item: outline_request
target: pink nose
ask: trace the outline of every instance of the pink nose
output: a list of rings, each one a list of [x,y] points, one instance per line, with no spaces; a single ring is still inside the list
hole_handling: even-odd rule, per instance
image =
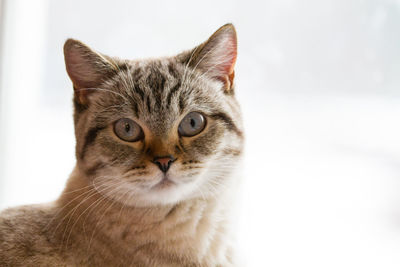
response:
[[[170,166],[176,159],[174,158],[170,155],[166,156],[158,157],[156,157],[153,159],[153,163],[157,165],[163,173],[167,172]]]

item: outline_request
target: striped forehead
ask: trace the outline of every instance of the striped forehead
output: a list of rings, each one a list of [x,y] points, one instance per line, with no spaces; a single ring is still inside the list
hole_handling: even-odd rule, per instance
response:
[[[121,93],[127,96],[130,105],[136,117],[143,120],[147,123],[153,125],[156,129],[164,128],[168,128],[177,116],[181,114],[185,106],[185,98],[188,94],[185,94],[185,87],[183,86],[184,66],[173,61],[152,61],[133,64],[121,70],[119,76],[115,78]]]
[[[120,71],[118,75],[113,78],[113,82],[110,86],[118,90],[120,94],[124,96],[124,103],[129,108],[124,112],[132,112],[135,116],[149,127],[153,131],[157,134],[166,134],[176,122],[178,118],[191,111],[199,111],[207,113],[214,113],[223,106],[220,96],[223,93],[209,85],[207,79],[203,78],[201,74],[193,72],[193,69],[186,69],[184,64],[176,62],[174,59],[165,59],[150,61],[130,62],[120,67]],[[121,99],[110,101],[109,105],[118,105]]]

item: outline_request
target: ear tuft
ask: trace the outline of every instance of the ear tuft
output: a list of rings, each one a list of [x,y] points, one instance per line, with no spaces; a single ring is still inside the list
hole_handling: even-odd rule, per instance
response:
[[[223,82],[225,92],[230,92],[233,90],[234,68],[237,56],[237,37],[235,27],[231,24],[226,24],[220,28],[204,43],[194,49],[192,53],[191,59],[188,60],[189,65],[196,69],[200,70],[207,74],[208,76]]]
[[[108,78],[115,73],[116,69],[117,69],[115,65],[100,54],[94,51],[80,41],[72,39],[68,39],[64,45],[64,55],[67,72],[73,84],[75,92],[78,97],[78,101],[83,105],[86,101],[86,95],[94,90],[83,90],[97,87]]]

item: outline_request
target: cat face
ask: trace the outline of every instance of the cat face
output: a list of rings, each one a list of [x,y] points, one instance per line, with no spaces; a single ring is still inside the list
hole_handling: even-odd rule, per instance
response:
[[[78,168],[101,194],[127,205],[136,205],[143,206],[169,204],[196,197],[215,197],[229,181],[230,175],[238,165],[243,144],[242,124],[239,107],[234,97],[233,86],[234,66],[236,58],[236,34],[232,25],[225,25],[212,35],[208,41],[190,51],[168,58],[132,61],[111,58],[97,53],[78,41],[70,39],[65,43],[64,50],[67,71],[74,85],[76,152]]]

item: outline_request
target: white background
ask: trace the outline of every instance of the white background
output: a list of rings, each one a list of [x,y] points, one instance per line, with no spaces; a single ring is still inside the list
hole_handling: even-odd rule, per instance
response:
[[[153,57],[173,54],[203,42],[220,26],[228,22],[234,22],[238,33],[239,53],[236,71],[237,93],[244,112],[247,138],[246,162],[238,223],[238,243],[246,266],[400,266],[400,1],[385,0],[367,1],[314,0],[222,1],[99,1],[64,0],[52,1],[6,0],[1,16],[0,133],[0,208],[21,204],[50,201],[57,197],[75,163],[72,112],[72,88],[64,69],[62,50],[63,42],[69,37],[80,39],[103,53],[126,58]]]

